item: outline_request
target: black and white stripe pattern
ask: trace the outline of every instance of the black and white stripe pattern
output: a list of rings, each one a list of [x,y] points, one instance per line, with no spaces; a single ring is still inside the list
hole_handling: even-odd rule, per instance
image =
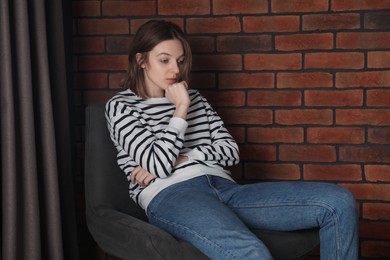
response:
[[[195,167],[199,164],[221,169],[238,163],[239,159],[238,146],[224,126],[222,120],[203,97],[195,90],[189,90],[191,102],[186,122],[181,119],[172,117],[176,107],[165,98],[142,99],[129,90],[119,93],[106,103],[106,117],[110,134],[118,152],[117,159],[119,165],[129,180],[131,173],[135,167],[140,166],[159,178],[167,178],[177,170],[189,167]],[[143,188],[136,184],[130,184],[130,195],[137,203],[137,197]],[[175,167],[175,162],[179,154],[186,154],[192,159]]]

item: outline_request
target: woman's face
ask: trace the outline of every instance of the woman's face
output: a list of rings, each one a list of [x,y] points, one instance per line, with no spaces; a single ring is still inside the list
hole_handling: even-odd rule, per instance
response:
[[[144,72],[146,86],[148,95],[151,97],[164,97],[164,90],[170,85],[176,83],[179,75],[180,70],[180,66],[184,60],[184,53],[182,43],[178,40],[167,40],[160,43],[153,48],[149,53],[148,58],[145,62],[141,64]]]

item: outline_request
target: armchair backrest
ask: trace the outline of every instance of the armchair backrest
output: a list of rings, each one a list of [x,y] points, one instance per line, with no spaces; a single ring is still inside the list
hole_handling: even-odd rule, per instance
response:
[[[133,216],[143,220],[147,220],[146,216],[143,210],[136,205],[130,198],[128,192],[128,182],[124,174],[117,164],[116,158],[117,152],[110,138],[104,113],[104,105],[91,105],[86,108],[85,149],[85,184],[86,210],[97,210],[100,208],[111,208]]]

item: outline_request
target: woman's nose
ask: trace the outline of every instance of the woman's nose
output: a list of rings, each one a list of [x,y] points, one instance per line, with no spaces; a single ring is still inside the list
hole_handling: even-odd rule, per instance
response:
[[[179,64],[176,62],[171,63],[173,64],[172,67],[172,72],[175,72],[173,73],[178,74],[180,70],[179,68]]]

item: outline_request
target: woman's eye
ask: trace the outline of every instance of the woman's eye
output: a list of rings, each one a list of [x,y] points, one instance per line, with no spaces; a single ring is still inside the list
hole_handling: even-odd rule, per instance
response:
[[[181,59],[177,61],[179,65],[180,64],[183,64],[184,63],[184,59]]]

